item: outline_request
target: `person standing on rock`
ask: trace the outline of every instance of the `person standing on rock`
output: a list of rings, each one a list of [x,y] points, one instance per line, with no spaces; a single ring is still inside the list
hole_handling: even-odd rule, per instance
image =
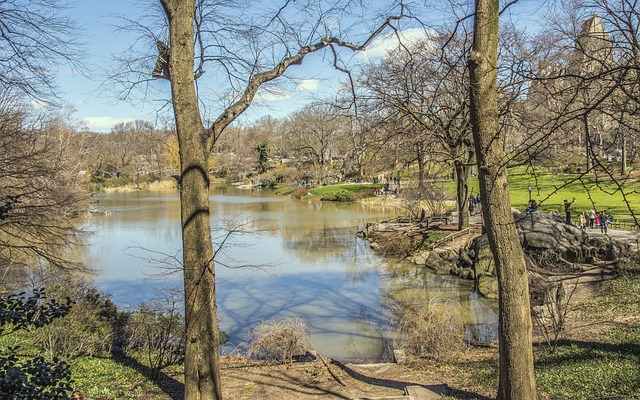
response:
[[[563,199],[566,216],[566,222],[567,224],[571,224],[571,206],[576,199],[573,197],[572,201],[568,201],[566,197],[564,200]]]

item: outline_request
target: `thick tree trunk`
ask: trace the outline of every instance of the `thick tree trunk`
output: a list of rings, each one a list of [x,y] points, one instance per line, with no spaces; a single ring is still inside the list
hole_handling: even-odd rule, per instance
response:
[[[476,5],[473,50],[469,58],[469,65],[471,84],[471,118],[479,175],[483,216],[497,271],[499,287],[499,329],[500,375],[498,398],[503,400],[520,399],[537,399],[532,352],[532,327],[530,313],[528,279],[524,255],[511,212],[504,153],[499,127],[497,101],[497,56],[499,0],[476,0]]]
[[[469,195],[468,182],[470,169],[468,165],[459,160],[455,160],[454,164],[456,175],[457,188],[458,222],[458,230],[466,229],[469,225],[470,220],[469,213],[469,203],[468,199]]]
[[[186,334],[185,363],[185,398],[192,400],[221,399],[219,360],[219,337],[215,293],[215,276],[214,255],[211,235],[207,144],[198,106],[194,82],[193,64],[194,60],[194,35],[193,28],[194,0],[164,0],[163,4],[169,20],[170,46],[170,70],[173,104],[180,152],[181,168],[180,189],[183,255]]]

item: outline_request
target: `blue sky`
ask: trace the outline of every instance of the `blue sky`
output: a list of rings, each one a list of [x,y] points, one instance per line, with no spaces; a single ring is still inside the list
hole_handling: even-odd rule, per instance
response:
[[[73,0],[70,15],[84,27],[84,34],[77,39],[85,43],[84,51],[85,57],[84,61],[88,68],[94,71],[84,76],[67,68],[59,74],[58,81],[61,91],[61,96],[74,111],[70,119],[94,131],[107,132],[117,123],[140,119],[156,122],[158,107],[157,102],[139,102],[133,105],[125,101],[119,101],[103,85],[104,78],[99,68],[112,62],[112,55],[127,50],[136,38],[131,34],[116,33],[114,13],[123,14],[133,17],[140,12],[133,4],[131,0],[96,1],[92,0]],[[295,80],[288,83],[285,91],[281,91],[277,94],[261,91],[250,108],[238,121],[246,123],[266,115],[282,117],[310,102],[322,89],[326,90],[339,85],[341,78],[320,55],[313,55],[304,61],[301,66],[295,66],[290,69],[291,75]],[[388,43],[378,40],[369,52],[369,56],[378,56],[383,54]],[[159,81],[152,84],[169,95],[169,82]],[[362,60],[366,56],[356,56]],[[325,64],[325,68],[321,68],[320,64]]]
[[[107,132],[117,123],[140,119],[156,122],[159,107],[157,102],[139,102],[134,105],[124,101],[118,101],[102,84],[104,79],[98,70],[102,66],[112,64],[112,55],[125,51],[133,43],[135,36],[122,33],[116,33],[114,13],[124,14],[133,18],[141,12],[131,0],[111,0],[107,1],[87,0],[72,0],[71,16],[84,27],[84,34],[77,39],[85,43],[85,62],[89,68],[96,71],[85,76],[66,70],[59,75],[59,84],[62,91],[61,96],[74,111],[72,120],[94,131]],[[277,94],[261,91],[247,112],[237,120],[241,123],[246,123],[266,115],[282,117],[310,102],[321,92],[337,88],[344,77],[332,69],[322,53],[307,57],[301,66],[293,66],[288,73],[295,79],[286,83],[285,90]],[[391,45],[389,40],[378,39],[366,53],[354,56],[355,62],[382,56]],[[169,96],[169,82],[162,81],[152,84]],[[406,31],[407,37],[415,37],[421,34],[416,30]],[[524,0],[525,7],[541,3],[535,0]]]

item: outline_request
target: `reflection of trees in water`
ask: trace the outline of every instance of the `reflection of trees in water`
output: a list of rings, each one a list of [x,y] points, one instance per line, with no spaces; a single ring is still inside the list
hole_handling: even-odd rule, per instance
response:
[[[367,354],[369,358],[376,359],[376,360],[389,358],[389,349],[385,337],[385,333],[386,323],[383,312],[366,307],[361,306],[358,313],[354,314],[351,324],[353,328],[352,331],[358,333],[349,336],[347,348],[347,357],[356,357],[363,354]]]
[[[397,314],[410,308],[426,306],[431,300],[454,301],[452,311],[458,313],[466,328],[470,338],[476,340],[492,340],[496,338],[497,330],[497,305],[495,301],[482,298],[473,290],[473,285],[471,281],[466,281],[450,275],[437,275],[428,268],[416,265],[407,261],[398,261],[388,260],[383,264],[384,272],[382,288],[382,300],[389,310],[391,320],[398,320],[401,316]]]

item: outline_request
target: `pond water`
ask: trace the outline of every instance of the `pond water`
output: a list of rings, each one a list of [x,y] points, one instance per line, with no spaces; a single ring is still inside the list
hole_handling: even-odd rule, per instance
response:
[[[449,300],[468,326],[469,335],[481,339],[494,339],[497,322],[496,303],[478,296],[472,289],[472,283],[449,276],[439,276],[406,261],[381,258],[355,233],[367,222],[381,221],[395,216],[396,210],[372,208],[359,204],[343,204],[313,201],[301,201],[259,190],[240,190],[230,186],[214,186],[211,191],[212,221],[214,228],[214,249],[225,243],[217,252],[217,298],[221,329],[230,334],[230,343],[222,350],[228,353],[244,345],[247,330],[262,321],[293,317],[301,317],[309,328],[313,344],[322,355],[342,359],[384,359],[388,356],[389,331],[387,321],[391,304],[424,302],[436,299]],[[126,309],[158,297],[162,288],[182,288],[182,277],[177,260],[181,259],[179,199],[177,192],[102,193],[98,197],[99,207],[110,212],[92,217],[88,228],[94,232],[88,252],[89,261],[96,271],[95,284],[108,293],[116,304]]]

